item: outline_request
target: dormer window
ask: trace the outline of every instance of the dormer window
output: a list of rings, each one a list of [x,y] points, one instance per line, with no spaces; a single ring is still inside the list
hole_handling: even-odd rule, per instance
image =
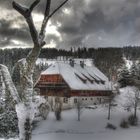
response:
[[[101,82],[95,78],[95,77],[90,74],[88,75],[98,84]]]
[[[84,83],[88,82],[87,81],[87,80],[83,78],[76,73],[74,74]]]
[[[105,81],[101,80],[101,82],[104,86],[105,82]]]
[[[91,83],[93,83],[93,80],[84,74],[82,73],[83,76]]]
[[[103,84],[104,86],[105,83],[106,82],[99,77],[100,76],[95,75],[96,77],[100,79],[101,84]]]

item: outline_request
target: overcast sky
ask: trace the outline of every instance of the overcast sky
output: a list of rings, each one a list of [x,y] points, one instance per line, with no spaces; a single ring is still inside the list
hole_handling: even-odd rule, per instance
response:
[[[69,0],[69,2],[55,15],[53,17],[50,21],[46,30],[46,37],[47,47],[54,47],[63,48],[78,47],[82,46],[98,48],[96,47],[120,47],[126,45],[140,45],[140,0]],[[0,47],[17,47],[21,46],[32,47],[32,41],[29,34],[28,27],[23,17],[15,11],[12,7],[12,0],[0,0]],[[36,8],[33,15],[36,27],[39,29],[43,18],[42,12],[44,11],[46,0],[41,0],[40,4]],[[29,6],[33,0],[14,0],[24,5]],[[57,7],[62,0],[52,0],[52,10]]]

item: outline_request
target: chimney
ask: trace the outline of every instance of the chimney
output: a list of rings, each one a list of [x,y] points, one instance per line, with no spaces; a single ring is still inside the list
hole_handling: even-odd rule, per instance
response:
[[[80,65],[83,69],[84,68],[84,64],[85,66],[84,61],[80,61]]]
[[[74,59],[70,59],[69,62],[70,66],[73,67],[74,67]]]

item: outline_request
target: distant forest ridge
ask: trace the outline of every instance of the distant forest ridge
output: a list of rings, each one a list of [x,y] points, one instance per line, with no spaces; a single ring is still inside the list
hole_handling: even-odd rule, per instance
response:
[[[46,48],[42,49],[40,54],[39,58],[54,59],[55,59],[60,56],[64,56],[66,58],[72,57],[77,58],[91,58],[94,60],[94,64],[102,71],[108,76],[110,76],[110,72],[114,75],[116,75],[117,71],[117,69],[123,65],[124,61],[123,62],[123,57],[126,57],[126,59],[133,60],[138,60],[140,57],[140,47],[137,46],[133,47],[128,46],[130,47],[116,48],[100,48],[96,49],[92,48],[86,48],[86,47],[74,49],[71,48],[70,50],[61,49],[51,48]],[[14,49],[0,49],[0,64],[2,64],[7,65],[10,71],[11,71],[14,65],[18,60],[26,57],[31,48],[16,48]]]

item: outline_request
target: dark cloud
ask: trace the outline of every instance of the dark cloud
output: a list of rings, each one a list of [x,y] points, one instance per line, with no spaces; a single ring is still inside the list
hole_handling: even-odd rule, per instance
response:
[[[13,22],[14,21],[8,21],[4,19],[1,19],[0,22],[0,46],[3,47],[7,45],[10,45],[12,39],[13,40],[17,40],[29,43],[31,43],[31,39],[29,34],[28,27],[22,27],[18,28],[14,27],[11,26]],[[12,45],[14,45],[13,43]]]
[[[85,45],[89,47],[97,47],[116,46],[120,46],[132,44],[139,45],[140,43],[139,39],[140,35],[140,0],[70,0],[51,20],[52,24],[56,25],[57,29],[61,36],[62,40],[60,40],[58,36],[54,34],[49,35],[45,38],[48,43],[52,40],[60,47],[67,46],[67,47],[72,46]],[[14,17],[13,20],[9,20],[3,17],[1,18],[0,23],[0,30],[1,34],[0,36],[1,44],[5,44],[10,43],[12,39],[16,39],[24,42],[31,43],[31,39],[29,34],[27,25],[24,22],[22,25],[23,18],[19,18],[21,16],[15,12],[18,18]],[[0,7],[6,10],[13,12],[11,4],[12,0],[0,0]],[[35,12],[36,14],[40,14],[44,12],[46,0],[41,0],[40,4],[36,7]],[[64,0],[52,0],[52,6],[51,11],[52,11]],[[35,0],[15,0],[18,2],[28,6]],[[16,24],[20,25],[21,29],[14,27],[10,26],[17,20]],[[70,12],[66,14],[62,9],[67,8]],[[61,26],[57,26],[58,23],[61,23]]]
[[[67,26],[63,26],[58,29],[59,32],[67,34],[73,34],[71,35],[75,34],[78,34],[80,30],[79,28],[81,27],[78,28],[74,26],[70,25],[65,25]]]
[[[12,4],[12,0],[4,0],[6,1],[0,0],[0,6],[3,10],[4,15],[1,15],[0,24],[0,46],[3,47],[11,44],[12,40],[18,40],[24,42],[22,43],[26,42],[26,44],[31,44],[32,42],[29,32],[29,30],[24,18],[18,13],[13,9]],[[35,9],[34,11],[36,14],[40,14],[44,12],[45,8],[45,6],[46,0],[41,0],[39,4]],[[49,43],[53,40],[54,42],[58,42],[59,40],[59,38],[55,35],[47,35],[46,39],[47,43]],[[30,4],[35,0],[14,0],[17,2],[28,7],[30,6]],[[52,0],[52,4],[51,13],[62,1],[63,0],[58,0],[56,3],[55,0]],[[13,24],[20,26],[18,27],[12,27]],[[12,17],[14,15],[13,19]],[[12,45],[14,45],[13,42]],[[37,28],[38,30],[38,25]],[[13,13],[12,15],[12,11]]]
[[[70,16],[68,15],[58,19],[62,24],[62,25],[59,29],[59,30],[62,34],[64,38],[64,40],[68,41],[67,44],[71,45],[71,43],[75,42],[79,42],[79,44],[85,44],[90,47],[99,47],[116,46],[120,46],[132,44],[137,44],[137,46],[140,42],[138,38],[139,38],[140,24],[140,14],[139,16],[140,10],[140,1],[138,0],[130,1],[132,0],[88,0],[89,3],[86,7],[86,0],[84,4],[84,2],[80,2],[80,0],[76,1],[72,1],[71,10],[72,11]],[[73,36],[75,36],[75,41],[73,38]]]

